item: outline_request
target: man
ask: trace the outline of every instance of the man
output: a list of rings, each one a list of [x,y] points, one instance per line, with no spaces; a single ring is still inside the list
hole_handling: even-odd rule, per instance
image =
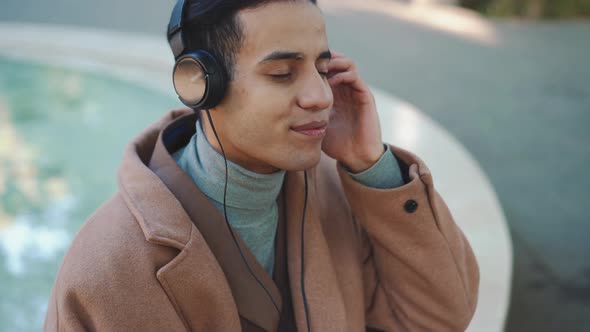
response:
[[[313,0],[267,1],[208,0],[188,3],[181,12],[184,21],[182,33],[189,49],[205,49],[219,62],[229,83],[222,99],[211,107],[173,111],[139,135],[127,146],[118,174],[119,192],[96,211],[81,229],[65,257],[54,286],[44,330],[155,331],[355,331],[374,330],[397,331],[460,331],[466,328],[475,310],[479,280],[478,269],[472,250],[434,186],[428,167],[411,152],[383,143],[374,98],[349,58],[329,50],[323,17]],[[206,75],[189,77],[192,82],[220,72],[213,70]],[[175,81],[177,92],[184,94],[181,79]],[[178,67],[182,52],[175,52]]]

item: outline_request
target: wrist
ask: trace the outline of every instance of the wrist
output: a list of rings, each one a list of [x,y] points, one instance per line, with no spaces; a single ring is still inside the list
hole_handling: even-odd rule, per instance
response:
[[[363,153],[359,155],[352,156],[346,160],[340,161],[343,165],[347,169],[352,173],[359,173],[364,171],[368,169],[376,163],[383,155],[386,150],[386,146],[384,144],[380,144],[380,145],[368,150]]]

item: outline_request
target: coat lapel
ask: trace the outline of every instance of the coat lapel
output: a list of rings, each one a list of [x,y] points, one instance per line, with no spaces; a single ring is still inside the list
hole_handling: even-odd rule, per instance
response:
[[[305,287],[311,331],[346,331],[346,312],[328,247],[320,222],[315,185],[315,175],[314,171],[308,171],[308,194],[304,228],[304,243],[303,248]],[[287,172],[284,186],[287,202],[287,240],[288,270],[291,286],[291,292],[297,328],[300,331],[307,331],[307,324],[302,293],[301,276],[301,236],[302,216],[304,204],[305,185],[304,172]]]
[[[146,165],[149,160],[161,127],[170,120],[183,114],[183,112],[172,112],[168,116],[145,132],[127,146],[122,163],[118,172],[118,178],[120,193],[130,211],[134,215],[148,242],[168,247],[172,251],[178,252],[174,259],[157,271],[154,277],[159,281],[182,321],[188,330],[199,331],[240,331],[240,325],[237,310],[233,301],[231,291],[214,256],[182,207],[165,185]],[[205,304],[203,298],[208,299]]]
[[[268,331],[277,331],[282,303],[280,292],[271,278],[239,236],[235,230],[233,232],[236,240],[241,249],[240,253],[229,230],[225,219],[193,182],[191,178],[181,169],[171,157],[164,144],[167,135],[174,136],[177,143],[179,137],[190,139],[194,130],[195,116],[191,116],[178,120],[166,127],[157,141],[151,158],[150,167],[162,181],[182,206],[196,227],[195,231],[199,236],[199,243],[193,245],[198,246],[204,245],[209,248],[222,271],[222,279],[227,280],[240,315],[249,321]],[[183,278],[187,279],[187,273],[197,274],[210,270],[209,266],[204,267],[196,255],[190,254],[190,248],[186,247],[179,257],[185,256],[173,269],[161,271],[165,278],[177,281],[168,285],[169,289],[177,297],[184,298],[189,287],[199,287],[205,280],[196,280],[191,284],[180,282]],[[180,307],[186,307],[192,299],[187,298],[187,302]],[[242,253],[248,264],[243,263]],[[211,290],[211,298],[215,290]],[[178,288],[174,285],[184,285]]]

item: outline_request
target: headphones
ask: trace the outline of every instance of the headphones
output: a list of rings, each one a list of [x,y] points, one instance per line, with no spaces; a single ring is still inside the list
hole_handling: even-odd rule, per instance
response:
[[[183,32],[184,18],[186,14],[187,1],[183,0],[178,0],[174,8],[168,25],[167,34],[167,38],[175,58],[175,63],[173,71],[173,82],[175,90],[181,102],[192,109],[209,109],[214,107],[222,100],[225,95],[227,84],[227,80],[223,68],[211,53],[203,49],[187,52],[186,40]]]

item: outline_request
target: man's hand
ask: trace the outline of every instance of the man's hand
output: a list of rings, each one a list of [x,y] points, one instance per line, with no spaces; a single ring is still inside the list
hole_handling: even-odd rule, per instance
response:
[[[382,155],[384,151],[379,120],[373,95],[366,84],[361,78],[353,61],[341,54],[332,51],[332,57],[328,66],[328,80],[334,96],[334,106],[330,113],[330,120],[328,129],[322,144],[322,150],[329,156],[337,160],[355,174],[371,167]]]

